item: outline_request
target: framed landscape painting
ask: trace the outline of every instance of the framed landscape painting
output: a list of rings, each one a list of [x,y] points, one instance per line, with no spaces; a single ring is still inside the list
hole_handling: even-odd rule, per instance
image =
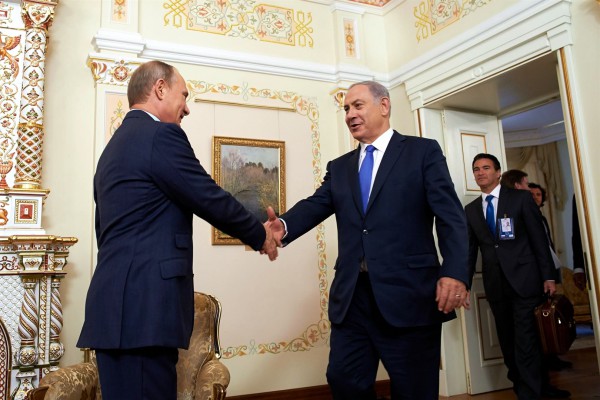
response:
[[[213,136],[213,178],[220,186],[230,193],[262,222],[267,220],[266,209],[270,205],[278,216],[285,211],[285,142],[279,141]],[[242,244],[241,241],[213,227],[212,232],[212,245],[233,245]]]

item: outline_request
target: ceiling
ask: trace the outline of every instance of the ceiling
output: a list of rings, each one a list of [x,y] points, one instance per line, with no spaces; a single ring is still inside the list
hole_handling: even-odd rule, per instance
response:
[[[435,109],[449,109],[495,115],[502,121],[506,147],[513,147],[517,142],[519,146],[542,144],[561,139],[565,137],[565,130],[557,76],[557,61],[555,53],[551,53],[538,58],[494,76],[482,82],[436,101],[426,106]]]

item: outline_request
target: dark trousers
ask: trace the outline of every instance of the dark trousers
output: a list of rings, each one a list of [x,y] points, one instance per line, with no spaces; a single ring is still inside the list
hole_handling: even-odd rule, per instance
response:
[[[441,323],[432,326],[400,328],[389,325],[378,310],[367,273],[363,272],[360,275],[348,313],[341,324],[333,324],[330,339],[330,353],[327,377],[334,400],[375,400],[376,396],[374,387],[379,360],[381,360],[390,377],[392,399],[437,400],[439,389],[439,376],[441,333]]]
[[[148,347],[147,348],[127,349],[95,350],[97,360],[102,396],[104,400],[119,400],[128,399],[151,400],[175,400],[177,396],[177,381],[176,366],[178,359],[178,348]]]
[[[489,302],[495,321],[497,333],[504,358],[504,362],[508,369],[508,378],[513,382],[515,391],[519,400],[536,400],[540,398],[542,382],[542,354],[534,314],[534,308],[541,302],[542,298],[537,296],[525,298],[519,296],[514,291],[504,276],[496,283],[502,285],[502,300]]]

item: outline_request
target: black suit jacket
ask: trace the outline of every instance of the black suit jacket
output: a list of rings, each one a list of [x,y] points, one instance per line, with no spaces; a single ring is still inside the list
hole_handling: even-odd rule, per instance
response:
[[[498,202],[497,218],[509,217],[513,219],[515,238],[511,240],[499,240],[498,231],[495,236],[490,232],[484,217],[481,197],[479,196],[465,207],[469,236],[469,267],[471,280],[475,270],[478,249],[482,252],[482,270],[484,287],[488,300],[492,301],[501,299],[500,282],[502,273],[519,296],[524,297],[537,296],[543,294],[543,281],[548,280],[553,280],[555,275],[547,238],[542,221],[542,216],[529,191],[512,189],[501,186]]]
[[[287,224],[288,234],[284,242],[291,242],[331,215],[335,213],[338,233],[338,257],[334,266],[335,276],[331,286],[329,302],[329,318],[334,323],[341,323],[350,305],[363,257],[367,262],[370,279],[377,304],[383,316],[390,324],[400,327],[430,325],[453,318],[455,313],[445,314],[438,311],[435,299],[437,279],[446,276],[467,282],[467,234],[464,214],[449,174],[445,159],[437,142],[433,140],[401,135],[394,131],[377,172],[366,212],[363,213],[358,179],[359,149],[354,150],[328,163],[323,183],[312,196],[299,202],[281,217]],[[439,263],[433,232],[434,219],[444,264]]]
[[[110,349],[158,346],[187,348],[192,330],[194,313],[192,249],[192,219],[195,214],[223,231],[242,240],[256,250],[260,249],[265,239],[265,232],[261,222],[228,193],[221,189],[205,171],[196,158],[185,133],[179,126],[155,121],[146,112],[135,110],[129,112],[121,125],[110,140],[99,160],[94,180],[94,196],[96,203],[96,232],[98,247],[97,263],[88,292],[85,311],[85,320],[78,343],[79,347]]]

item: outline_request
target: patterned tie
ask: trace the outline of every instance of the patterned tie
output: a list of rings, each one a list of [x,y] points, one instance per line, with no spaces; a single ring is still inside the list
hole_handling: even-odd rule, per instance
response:
[[[366,212],[370,191],[372,176],[374,162],[373,155],[373,151],[377,149],[372,145],[367,145],[365,156],[360,168],[359,173],[359,179],[361,191],[361,195],[363,204],[363,212]]]
[[[490,194],[486,198],[487,203],[486,214],[486,222],[493,236],[495,236],[496,226],[495,218],[494,213],[494,207],[492,201],[494,197],[494,196]]]

